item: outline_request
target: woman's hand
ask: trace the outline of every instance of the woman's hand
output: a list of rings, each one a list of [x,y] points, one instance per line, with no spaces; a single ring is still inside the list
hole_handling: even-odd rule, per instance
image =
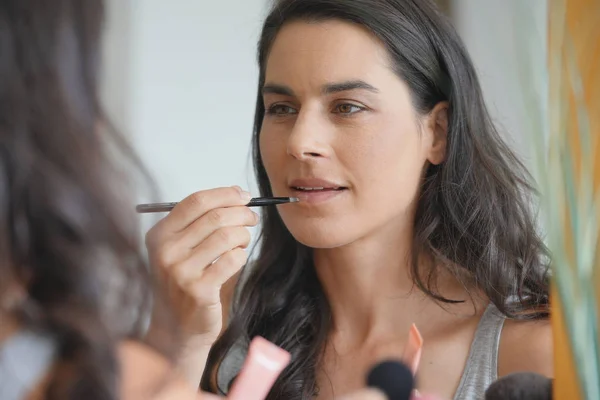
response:
[[[258,224],[258,215],[245,205],[251,200],[251,195],[237,187],[228,187],[197,192],[184,199],[163,219],[150,230],[145,238],[152,266],[159,271],[168,290],[171,301],[179,317],[183,331],[187,338],[185,357],[190,359],[189,364],[194,365],[196,370],[190,375],[189,371],[183,371],[197,385],[204,367],[209,348],[218,337],[223,326],[223,315],[221,293],[222,286],[235,275],[245,264],[247,260],[246,249],[250,242],[251,236],[248,227]],[[200,358],[193,355],[201,350],[204,354]]]

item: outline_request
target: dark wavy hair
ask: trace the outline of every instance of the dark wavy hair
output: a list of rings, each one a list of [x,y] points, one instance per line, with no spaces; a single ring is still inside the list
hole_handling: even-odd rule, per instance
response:
[[[141,253],[141,242],[133,208],[133,187],[140,188],[151,183],[131,150],[103,115],[98,94],[98,74],[103,26],[103,0],[1,0],[0,8],[0,296],[19,286],[25,296],[4,313],[17,321],[21,328],[52,338],[57,345],[56,363],[50,375],[45,397],[49,399],[115,400],[119,398],[119,367],[116,356],[117,343],[125,338],[142,340],[144,320],[153,304],[166,312],[157,312],[156,324],[165,327],[170,325],[159,321],[168,315],[155,291],[154,281]],[[146,342],[167,356],[174,348],[168,339],[171,335],[165,330],[160,343]]]
[[[535,194],[528,172],[499,134],[491,121],[472,62],[461,40],[447,19],[430,0],[280,0],[275,2],[264,24],[258,48],[258,59],[260,71],[253,140],[253,158],[261,196],[273,195],[261,157],[259,136],[265,111],[260,90],[264,84],[266,63],[270,49],[279,30],[287,23],[298,20],[313,22],[337,19],[365,27],[384,44],[396,73],[409,87],[415,109],[421,114],[429,113],[438,102],[449,101],[449,125],[446,161],[440,165],[429,165],[420,193],[414,226],[412,274],[415,285],[437,301],[450,303],[464,300],[443,298],[435,289],[435,274],[441,267],[450,270],[470,289],[479,289],[508,317],[525,319],[542,318],[548,316],[548,253],[537,232],[532,203]],[[241,285],[228,328],[212,348],[201,386],[205,390],[220,391],[230,382],[214,382],[214,372],[235,343],[260,335],[291,352],[292,362],[275,383],[268,399],[310,399],[317,393],[316,376],[331,325],[331,309],[316,274],[310,250],[296,241],[283,223],[276,209],[270,207],[264,215],[258,256]],[[434,260],[432,273],[422,274],[415,255],[426,253]]]

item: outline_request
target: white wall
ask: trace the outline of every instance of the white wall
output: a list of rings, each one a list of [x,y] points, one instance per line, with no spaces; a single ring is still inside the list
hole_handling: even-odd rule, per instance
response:
[[[249,154],[258,76],[255,51],[262,21],[267,5],[265,0],[238,0],[226,1],[202,0],[108,0],[108,22],[105,46],[105,98],[110,114],[131,140],[155,178],[161,193],[160,201],[177,201],[198,190],[221,186],[237,185],[250,189],[256,194]],[[157,216],[144,215],[142,219],[146,225],[156,220]]]
[[[113,122],[125,134],[129,135],[131,126],[131,93],[132,83],[130,78],[131,66],[131,43],[132,37],[131,4],[130,0],[106,0],[107,5],[105,35],[103,45],[103,63],[102,74],[103,82],[101,89],[105,107]]]
[[[517,151],[526,161],[530,160],[531,143],[530,139],[532,134],[527,107],[521,88],[522,68],[527,68],[532,61],[524,58],[521,49],[527,46],[538,51],[534,56],[538,62],[545,60],[547,0],[452,0],[452,18],[471,55],[479,75],[486,101],[497,124]]]
[[[104,96],[109,113],[134,144],[155,176],[164,194],[164,201],[175,201],[197,190],[218,186],[236,184],[246,187],[253,179],[249,172],[249,150],[257,85],[256,44],[266,5],[264,0],[238,0],[231,2],[207,0],[108,0],[108,24],[105,37]]]
[[[159,182],[166,201],[176,201],[195,191],[218,186],[239,185],[246,188],[253,179],[247,168],[257,82],[257,69],[255,59],[256,43],[260,28],[264,0],[223,1],[205,0],[133,0],[132,81],[131,116],[134,142]]]

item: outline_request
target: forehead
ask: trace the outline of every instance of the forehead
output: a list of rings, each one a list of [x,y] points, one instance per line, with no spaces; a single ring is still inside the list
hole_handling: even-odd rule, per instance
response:
[[[382,43],[368,30],[358,25],[336,20],[319,22],[309,22],[299,21],[286,24],[279,32],[274,42],[267,61],[266,70],[266,79],[274,81],[285,81],[297,79],[309,84],[348,79],[376,79],[382,75],[391,74],[386,50]]]

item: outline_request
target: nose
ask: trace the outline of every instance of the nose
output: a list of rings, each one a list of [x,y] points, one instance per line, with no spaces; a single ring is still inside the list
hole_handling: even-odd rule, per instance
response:
[[[312,113],[308,110],[303,110],[298,115],[291,133],[288,138],[287,151],[288,155],[302,161],[307,161],[312,159],[325,158],[329,156],[331,149],[329,142],[329,130],[325,121],[322,121],[316,113]]]

